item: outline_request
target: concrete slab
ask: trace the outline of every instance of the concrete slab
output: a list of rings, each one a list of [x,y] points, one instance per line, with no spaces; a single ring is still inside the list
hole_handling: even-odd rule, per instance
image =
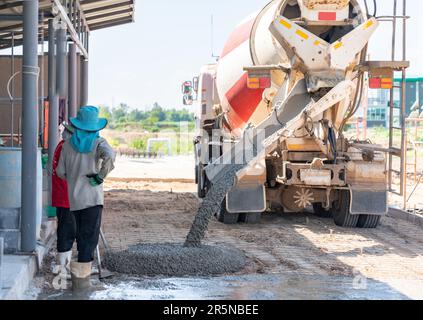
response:
[[[2,286],[3,286],[0,295],[1,300],[18,300],[23,299],[23,294],[27,289],[30,282],[33,276],[37,270],[37,265],[36,261],[35,256],[28,256],[6,255],[4,258],[2,269],[2,279],[3,277]]]
[[[416,225],[422,228],[423,228],[423,216],[416,214],[411,213],[397,208],[389,208],[389,210],[388,215],[394,218],[401,219],[407,221]]]

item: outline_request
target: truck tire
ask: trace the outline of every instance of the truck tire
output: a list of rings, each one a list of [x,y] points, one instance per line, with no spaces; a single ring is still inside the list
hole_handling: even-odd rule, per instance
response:
[[[260,223],[261,219],[261,213],[243,213],[239,214],[239,222],[249,224],[256,224]]]
[[[206,193],[207,193],[205,189],[204,190],[199,182],[197,185],[197,194],[200,199],[202,199],[206,197]]]
[[[225,199],[223,201],[219,212],[218,212],[216,217],[218,221],[224,224],[230,225],[233,224],[237,224],[239,219],[239,214],[237,213],[231,213],[226,210],[226,196]]]
[[[316,216],[323,218],[331,218],[333,217],[333,213],[331,209],[327,210],[325,209],[321,203],[314,203],[313,205],[313,209]]]
[[[377,228],[380,222],[381,216],[375,215],[360,215],[359,218],[357,226],[359,228],[373,229]]]
[[[357,227],[358,222],[360,215],[352,215],[350,212],[350,204],[351,198],[349,190],[341,190],[339,193],[339,200],[335,201],[333,206],[331,210],[333,214],[334,221],[336,225],[345,228],[353,228]]]
[[[208,191],[207,184],[208,183],[207,178],[204,173],[204,169],[203,171],[204,166],[201,163],[196,166],[196,176],[197,190],[197,194],[200,199],[202,199],[206,197]]]

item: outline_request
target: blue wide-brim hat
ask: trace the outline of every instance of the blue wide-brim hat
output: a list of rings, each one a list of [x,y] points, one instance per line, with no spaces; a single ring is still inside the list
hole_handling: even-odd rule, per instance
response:
[[[80,109],[76,118],[69,119],[71,124],[78,129],[86,131],[95,132],[103,130],[106,127],[108,123],[107,119],[99,118],[99,108],[92,106],[85,106]]]

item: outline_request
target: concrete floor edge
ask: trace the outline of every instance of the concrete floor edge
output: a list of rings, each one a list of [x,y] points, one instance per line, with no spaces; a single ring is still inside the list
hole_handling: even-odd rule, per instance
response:
[[[47,221],[43,223],[44,239],[43,241],[38,243],[36,251],[33,255],[5,255],[2,270],[2,287],[0,291],[0,300],[22,300],[26,298],[25,293],[28,289],[34,277],[41,267],[44,259],[54,242],[54,235],[56,234],[55,221]]]

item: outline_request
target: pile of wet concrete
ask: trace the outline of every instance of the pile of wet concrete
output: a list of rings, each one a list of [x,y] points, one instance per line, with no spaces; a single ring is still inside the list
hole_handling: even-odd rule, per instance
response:
[[[199,209],[184,244],[141,244],[133,246],[123,251],[106,253],[106,267],[112,271],[125,274],[155,276],[155,275],[174,276],[201,275],[213,275],[238,272],[245,267],[246,259],[242,251],[224,246],[207,246],[202,244],[211,218],[218,212],[227,193],[233,185],[236,172],[241,169],[243,165],[226,165],[220,173],[217,181],[210,189]]]
[[[152,276],[160,275],[167,276],[185,276],[189,275],[206,276],[237,272],[245,266],[246,262],[244,254],[240,251],[234,248],[219,246],[210,246],[186,247],[180,244],[140,244],[131,247],[124,251],[111,253],[107,254],[107,268],[111,270],[122,274]]]

